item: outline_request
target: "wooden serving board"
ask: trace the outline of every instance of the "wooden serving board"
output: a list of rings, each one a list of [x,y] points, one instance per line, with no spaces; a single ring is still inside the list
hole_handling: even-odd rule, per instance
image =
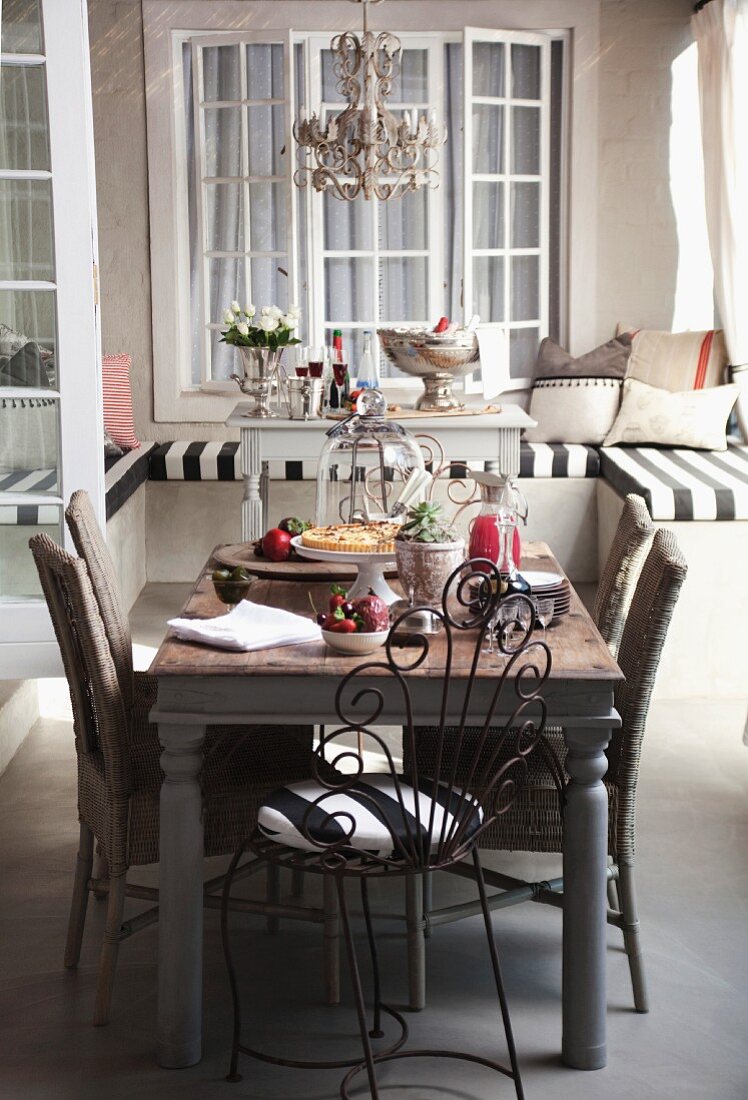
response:
[[[214,550],[213,556],[216,561],[231,568],[241,566],[251,574],[268,580],[305,581],[321,583],[327,580],[331,582],[355,580],[358,574],[355,564],[344,565],[299,558],[283,562],[272,562],[255,556],[253,543],[241,543],[219,547]],[[397,577],[396,570],[386,570],[385,577]]]
[[[386,415],[387,420],[422,419],[444,417],[476,416],[499,413],[503,410],[501,404],[490,404],[480,408],[472,407],[438,411],[418,410],[410,408],[388,409]],[[350,416],[350,412],[328,413],[325,419],[337,421],[343,420]]]

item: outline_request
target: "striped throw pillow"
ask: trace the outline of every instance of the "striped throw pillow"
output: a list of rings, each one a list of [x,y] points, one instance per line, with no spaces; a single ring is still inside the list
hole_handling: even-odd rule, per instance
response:
[[[632,347],[627,376],[654,387],[677,392],[709,388],[721,385],[725,380],[728,355],[723,330],[672,332],[639,329],[619,323],[616,334],[631,333]]]
[[[114,442],[124,449],[131,450],[139,447],[140,443],[135,434],[130,372],[132,360],[129,354],[103,356],[103,406],[104,428]]]

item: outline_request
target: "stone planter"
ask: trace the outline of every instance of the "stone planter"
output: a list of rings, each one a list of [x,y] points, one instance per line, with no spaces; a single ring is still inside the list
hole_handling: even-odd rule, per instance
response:
[[[395,549],[398,574],[405,598],[411,600],[414,606],[422,605],[440,608],[444,586],[451,573],[458,567],[465,557],[465,541],[461,538],[448,543],[428,543],[396,538]]]

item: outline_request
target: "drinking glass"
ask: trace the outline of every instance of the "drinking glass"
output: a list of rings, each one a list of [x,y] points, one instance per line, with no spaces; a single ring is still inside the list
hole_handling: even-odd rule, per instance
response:
[[[502,632],[504,650],[509,653],[514,652],[523,643],[531,625],[532,617],[531,607],[526,599],[508,597],[499,604],[498,613],[498,625]]]
[[[555,606],[555,601],[551,598],[540,598],[534,600],[537,621],[542,628],[542,635],[544,642],[546,639],[546,631],[553,618]]]
[[[308,353],[307,359],[309,374],[312,377],[322,378],[323,377],[328,349],[324,346],[320,347],[311,347],[307,349]]]

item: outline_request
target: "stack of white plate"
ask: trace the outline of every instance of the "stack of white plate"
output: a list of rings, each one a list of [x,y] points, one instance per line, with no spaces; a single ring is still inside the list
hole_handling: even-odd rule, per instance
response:
[[[570,606],[571,589],[568,580],[560,574],[553,572],[529,570],[521,569],[521,574],[530,585],[533,596],[539,599],[548,598],[554,598],[554,619],[569,612]]]

